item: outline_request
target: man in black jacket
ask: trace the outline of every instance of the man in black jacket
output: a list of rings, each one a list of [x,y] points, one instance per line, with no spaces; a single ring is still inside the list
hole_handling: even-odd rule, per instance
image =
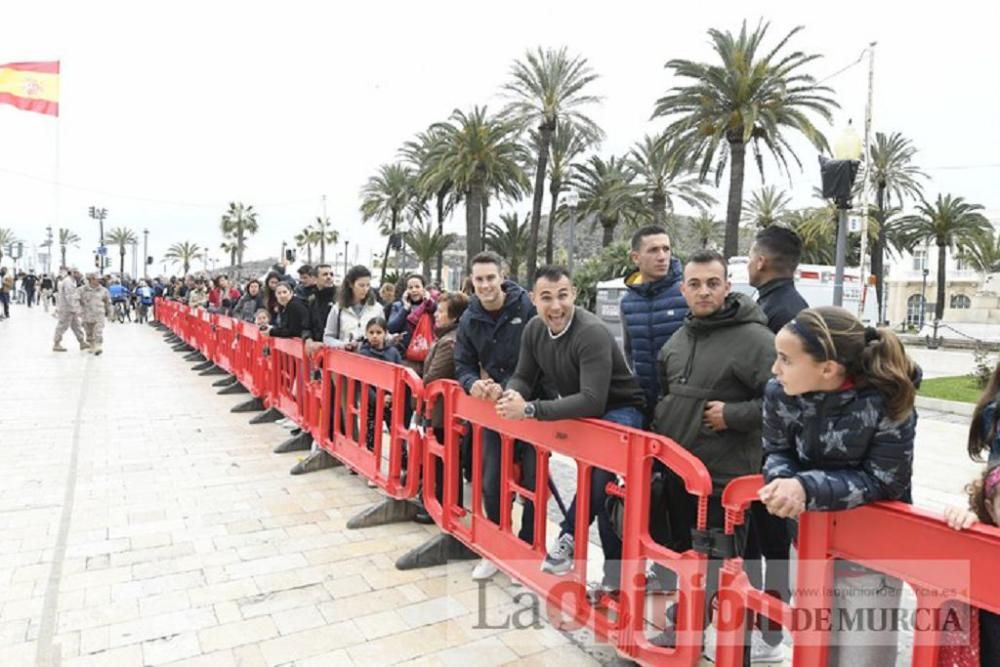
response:
[[[504,386],[513,374],[517,364],[522,331],[535,312],[528,293],[515,283],[503,278],[502,259],[494,252],[482,252],[472,259],[471,276],[475,294],[459,322],[454,353],[457,380],[471,396],[496,401],[500,398]],[[486,515],[492,521],[500,523],[500,483],[501,455],[500,438],[495,432],[484,429],[482,437],[483,493]],[[515,456],[521,460],[522,478],[519,483],[528,488],[535,488],[535,452],[528,444],[517,442]],[[530,543],[533,538],[534,508],[532,502],[524,502],[519,538]],[[479,580],[488,579],[497,572],[496,566],[484,558],[473,571],[473,578]]]
[[[801,240],[795,231],[772,224],[757,234],[749,258],[748,271],[751,285],[758,289],[758,303],[767,318],[767,327],[776,334],[802,310],[809,306],[795,288],[794,277],[801,255]],[[750,508],[751,517],[744,559],[746,570],[754,585],[787,602],[790,598],[788,561],[790,552],[791,534],[788,520],[770,514],[761,503],[753,503]],[[765,644],[776,649],[782,640],[781,631],[775,628],[765,628],[762,634]],[[766,565],[763,575],[760,568],[762,556]],[[758,657],[763,647],[757,649]]]
[[[312,291],[306,300],[306,304],[309,310],[309,329],[310,335],[306,343],[307,352],[311,354],[317,349],[321,348],[326,323],[333,305],[336,299],[336,290],[332,266],[328,264],[320,264],[315,267],[316,283]]]

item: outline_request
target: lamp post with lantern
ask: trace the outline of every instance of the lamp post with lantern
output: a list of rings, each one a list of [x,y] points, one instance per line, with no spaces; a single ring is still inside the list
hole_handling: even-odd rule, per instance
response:
[[[851,193],[858,170],[863,149],[862,141],[849,122],[847,128],[834,144],[833,149],[834,157],[833,161],[820,155],[820,160],[823,196],[834,200],[838,215],[833,302],[835,306],[842,307],[843,303],[844,270],[846,261],[848,234],[848,213],[851,207]]]

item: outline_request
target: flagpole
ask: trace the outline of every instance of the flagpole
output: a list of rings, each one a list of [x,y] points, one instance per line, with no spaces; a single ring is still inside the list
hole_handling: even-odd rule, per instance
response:
[[[59,113],[56,117],[55,128],[55,139],[54,146],[55,152],[53,186],[53,202],[54,206],[53,217],[53,225],[56,230],[57,239],[58,237],[60,228],[59,223],[59,215],[61,200],[61,192],[60,179],[61,167],[60,163],[61,149],[61,114],[62,110],[61,79],[61,60],[56,60],[59,64],[60,74],[60,78]],[[47,265],[49,274],[51,275],[52,257],[54,246],[50,244]]]

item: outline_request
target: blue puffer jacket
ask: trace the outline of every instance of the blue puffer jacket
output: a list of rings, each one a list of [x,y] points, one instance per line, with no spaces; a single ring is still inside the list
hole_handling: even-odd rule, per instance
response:
[[[480,379],[480,367],[496,382],[503,385],[513,375],[518,360],[522,330],[529,321],[537,313],[530,299],[528,292],[512,281],[506,281],[501,285],[506,297],[500,316],[495,320],[484,308],[478,298],[474,297],[459,322],[454,351],[456,377],[467,393],[475,381]]]
[[[764,478],[769,482],[777,478],[797,478],[806,492],[806,510],[832,511],[848,509],[880,500],[900,500],[910,503],[913,449],[917,416],[915,411],[899,421],[892,421],[886,414],[883,397],[875,388],[851,388],[833,392],[815,392],[789,397],[775,378],[767,384],[763,406],[763,422]],[[919,387],[919,373],[914,381]]]
[[[647,406],[655,406],[661,394],[657,367],[657,359],[660,349],[683,324],[689,310],[680,289],[684,271],[679,260],[674,257],[667,275],[657,281],[646,284],[640,283],[638,271],[632,274],[625,281],[628,288],[620,304],[621,315],[623,324],[625,355],[646,395]]]

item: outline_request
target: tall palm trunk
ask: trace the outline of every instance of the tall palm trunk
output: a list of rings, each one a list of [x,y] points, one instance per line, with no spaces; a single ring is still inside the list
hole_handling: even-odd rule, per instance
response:
[[[243,266],[243,258],[244,236],[244,230],[242,220],[237,225],[236,232],[237,230],[237,268],[241,273]]]
[[[552,135],[555,129],[555,122],[543,122],[539,127],[540,138],[536,168],[531,221],[530,226],[527,259],[526,284],[532,284],[537,267],[537,251],[539,243],[540,221],[546,171]]]
[[[320,254],[319,258],[320,260],[320,264],[325,264],[325,255],[326,233],[326,221],[324,217],[320,223],[320,237],[319,242]]]
[[[385,282],[385,277],[387,270],[388,259],[391,249],[392,239],[395,234],[398,222],[398,211],[394,209],[392,212],[391,227],[390,234],[387,240],[386,249],[383,258],[381,269],[380,284]]]
[[[558,202],[558,196],[561,189],[561,181],[557,179],[553,179],[550,183],[550,192],[551,200],[546,239],[545,256],[546,264],[551,265],[554,260],[554,240],[556,213]]]
[[[307,259],[307,263],[311,265],[312,265],[312,246],[311,242],[306,244]]]
[[[666,226],[666,198],[664,194],[660,193],[655,193],[651,198],[651,204],[653,211],[655,225],[665,228]]]
[[[231,261],[230,266],[235,268],[236,264],[236,252],[235,248],[230,251]]]
[[[938,251],[937,264],[937,302],[935,305],[935,319],[939,321],[943,318],[944,311],[946,270],[946,257],[947,245],[943,245],[938,238],[937,247]]]
[[[885,224],[887,218],[885,210],[885,185],[879,182],[876,192],[876,200],[878,229],[877,238],[871,249],[871,271],[876,275],[876,295],[878,310],[878,321],[882,320],[884,293],[884,266],[885,246],[887,238]]]
[[[468,192],[466,204],[466,270],[470,269],[472,258],[482,250],[483,237],[482,226],[483,203],[484,195],[484,181],[478,177],[471,185]]]
[[[437,192],[436,201],[436,207],[438,226],[437,230],[439,235],[443,236],[444,232],[443,228],[445,215],[444,210],[445,199],[447,194],[447,190],[443,188]],[[436,280],[440,286],[442,283],[443,261],[444,251],[437,253],[436,262]]]
[[[65,245],[61,246],[61,265],[62,267],[66,267],[66,253],[67,249]]]
[[[609,219],[601,218],[602,232],[602,247],[608,247],[613,243],[614,235],[614,231],[618,221],[617,218],[611,218]]]
[[[739,248],[739,223],[741,215],[742,196],[744,183],[745,153],[746,146],[741,136],[736,140],[729,138],[730,152],[730,181],[728,197],[726,225],[724,247],[724,255],[727,259],[738,254]]]
[[[190,265],[188,260],[186,258],[183,264],[184,275],[187,276],[189,272]]]

